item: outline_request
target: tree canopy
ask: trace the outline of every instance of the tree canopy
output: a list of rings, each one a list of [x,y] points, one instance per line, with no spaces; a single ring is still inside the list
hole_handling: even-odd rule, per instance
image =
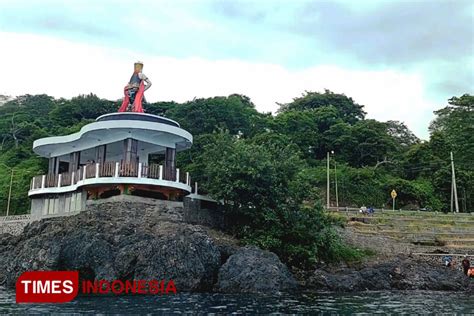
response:
[[[382,122],[365,118],[365,110],[350,97],[327,90],[323,92],[308,92],[281,107],[276,115],[258,112],[249,97],[237,94],[194,100],[185,103],[161,102],[147,104],[145,108],[150,113],[162,115],[177,121],[194,136],[193,148],[177,155],[179,169],[190,172],[204,192],[225,203],[227,209],[237,216],[235,234],[247,241],[275,251],[291,263],[358,255],[343,246],[329,227],[330,220],[321,210],[320,203],[326,196],[326,154],[331,151],[331,190],[334,190],[336,166],[339,192],[339,206],[361,206],[388,207],[392,188],[398,191],[397,207],[417,209],[423,207],[438,211],[449,211],[451,182],[450,151],[454,154],[458,190],[461,212],[473,211],[474,173],[471,160],[474,155],[474,97],[467,94],[449,99],[446,106],[435,112],[436,116],[430,127],[430,140],[420,141],[403,122],[394,121]],[[42,137],[73,133],[102,114],[113,112],[118,108],[118,102],[101,99],[91,94],[68,99],[55,99],[46,95],[24,95],[6,101],[0,108],[0,205],[0,213],[5,213],[11,169],[14,175],[11,206],[11,214],[21,214],[29,211],[28,191],[31,177],[47,171],[47,161],[35,156],[31,149],[33,141]],[[335,202],[331,193],[331,204]]]
[[[306,91],[301,97],[295,98],[292,102],[285,104],[280,104],[280,112],[291,110],[316,110],[318,109],[332,106],[338,111],[338,116],[345,122],[352,124],[365,118],[366,113],[363,109],[363,105],[356,104],[353,99],[342,94],[334,93],[326,89],[323,93]]]

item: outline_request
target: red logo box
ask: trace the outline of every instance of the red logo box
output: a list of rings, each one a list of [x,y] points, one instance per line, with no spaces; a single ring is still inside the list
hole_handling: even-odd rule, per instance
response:
[[[16,303],[62,303],[71,301],[78,295],[79,281],[79,275],[78,271],[29,271],[24,273],[16,280]]]

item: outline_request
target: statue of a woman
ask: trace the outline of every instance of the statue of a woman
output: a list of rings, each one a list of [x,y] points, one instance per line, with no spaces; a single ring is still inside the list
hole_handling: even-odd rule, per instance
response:
[[[143,62],[139,61],[134,63],[134,71],[130,79],[129,83],[125,86],[124,91],[124,99],[119,111],[120,112],[130,111],[135,112],[144,112],[142,104],[142,100],[144,100],[144,91],[150,88],[152,84],[148,77],[142,73],[143,67]]]

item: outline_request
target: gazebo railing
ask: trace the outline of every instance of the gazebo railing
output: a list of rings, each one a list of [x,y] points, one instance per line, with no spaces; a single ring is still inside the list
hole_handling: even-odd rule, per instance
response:
[[[138,177],[138,171],[139,165],[138,163],[130,162],[123,162],[122,161],[119,175],[122,177]]]
[[[97,177],[96,176],[96,171],[98,170],[97,165],[98,164],[87,164],[85,170],[86,170],[85,174],[86,174],[85,178],[88,179]]]
[[[106,162],[102,164],[101,163],[99,170],[99,176],[102,177],[113,177],[115,173],[116,162]]]
[[[86,164],[74,172],[66,172],[59,174],[49,174],[32,177],[31,190],[43,189],[44,188],[65,187],[77,184],[79,182],[88,179],[107,177],[120,177],[145,178],[169,181],[182,183],[191,186],[191,179],[188,172],[180,172],[180,169],[176,169],[175,174],[166,176],[163,165],[155,164],[146,165],[148,164],[125,162],[112,162]]]
[[[156,179],[162,179],[163,177],[163,166],[161,165],[156,164],[152,164],[149,166],[145,166],[146,171],[147,169],[147,175],[146,173],[145,177]]]
[[[42,183],[43,176],[41,175],[33,177],[32,182],[31,188],[34,189],[38,189],[45,185],[43,184]]]
[[[61,174],[61,179],[60,186],[64,187],[72,184],[72,172],[66,172]]]
[[[46,176],[45,183],[45,187],[51,188],[52,187],[58,187],[59,175],[51,174],[47,174]]]

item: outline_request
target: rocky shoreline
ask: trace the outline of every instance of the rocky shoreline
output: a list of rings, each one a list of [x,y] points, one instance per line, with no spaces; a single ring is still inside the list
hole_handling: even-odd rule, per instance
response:
[[[457,269],[443,267],[440,263],[435,265],[430,261],[420,257],[400,255],[393,258],[384,260],[384,262],[368,263],[355,267],[346,267],[337,269],[325,268],[318,269],[310,272],[306,271],[299,272],[298,278],[301,282],[302,288],[311,291],[357,292],[364,291],[403,290],[460,291],[466,291],[474,293],[474,282]]]
[[[0,272],[0,286],[14,287],[16,279],[22,272],[30,270],[78,270],[82,279],[122,280],[141,279],[173,279],[179,292],[262,293],[309,291],[332,291],[345,292],[375,290],[417,290],[474,291],[474,283],[458,271],[431,264],[423,259],[410,256],[399,256],[382,262],[361,264],[350,267],[322,267],[312,271],[290,271],[275,254],[253,247],[240,247],[237,240],[223,233],[203,226],[187,224],[172,218],[165,218],[162,214],[137,203],[100,204],[97,208],[74,216],[46,219],[26,225],[23,233],[17,236],[6,234],[0,235],[0,264],[3,268]]]

